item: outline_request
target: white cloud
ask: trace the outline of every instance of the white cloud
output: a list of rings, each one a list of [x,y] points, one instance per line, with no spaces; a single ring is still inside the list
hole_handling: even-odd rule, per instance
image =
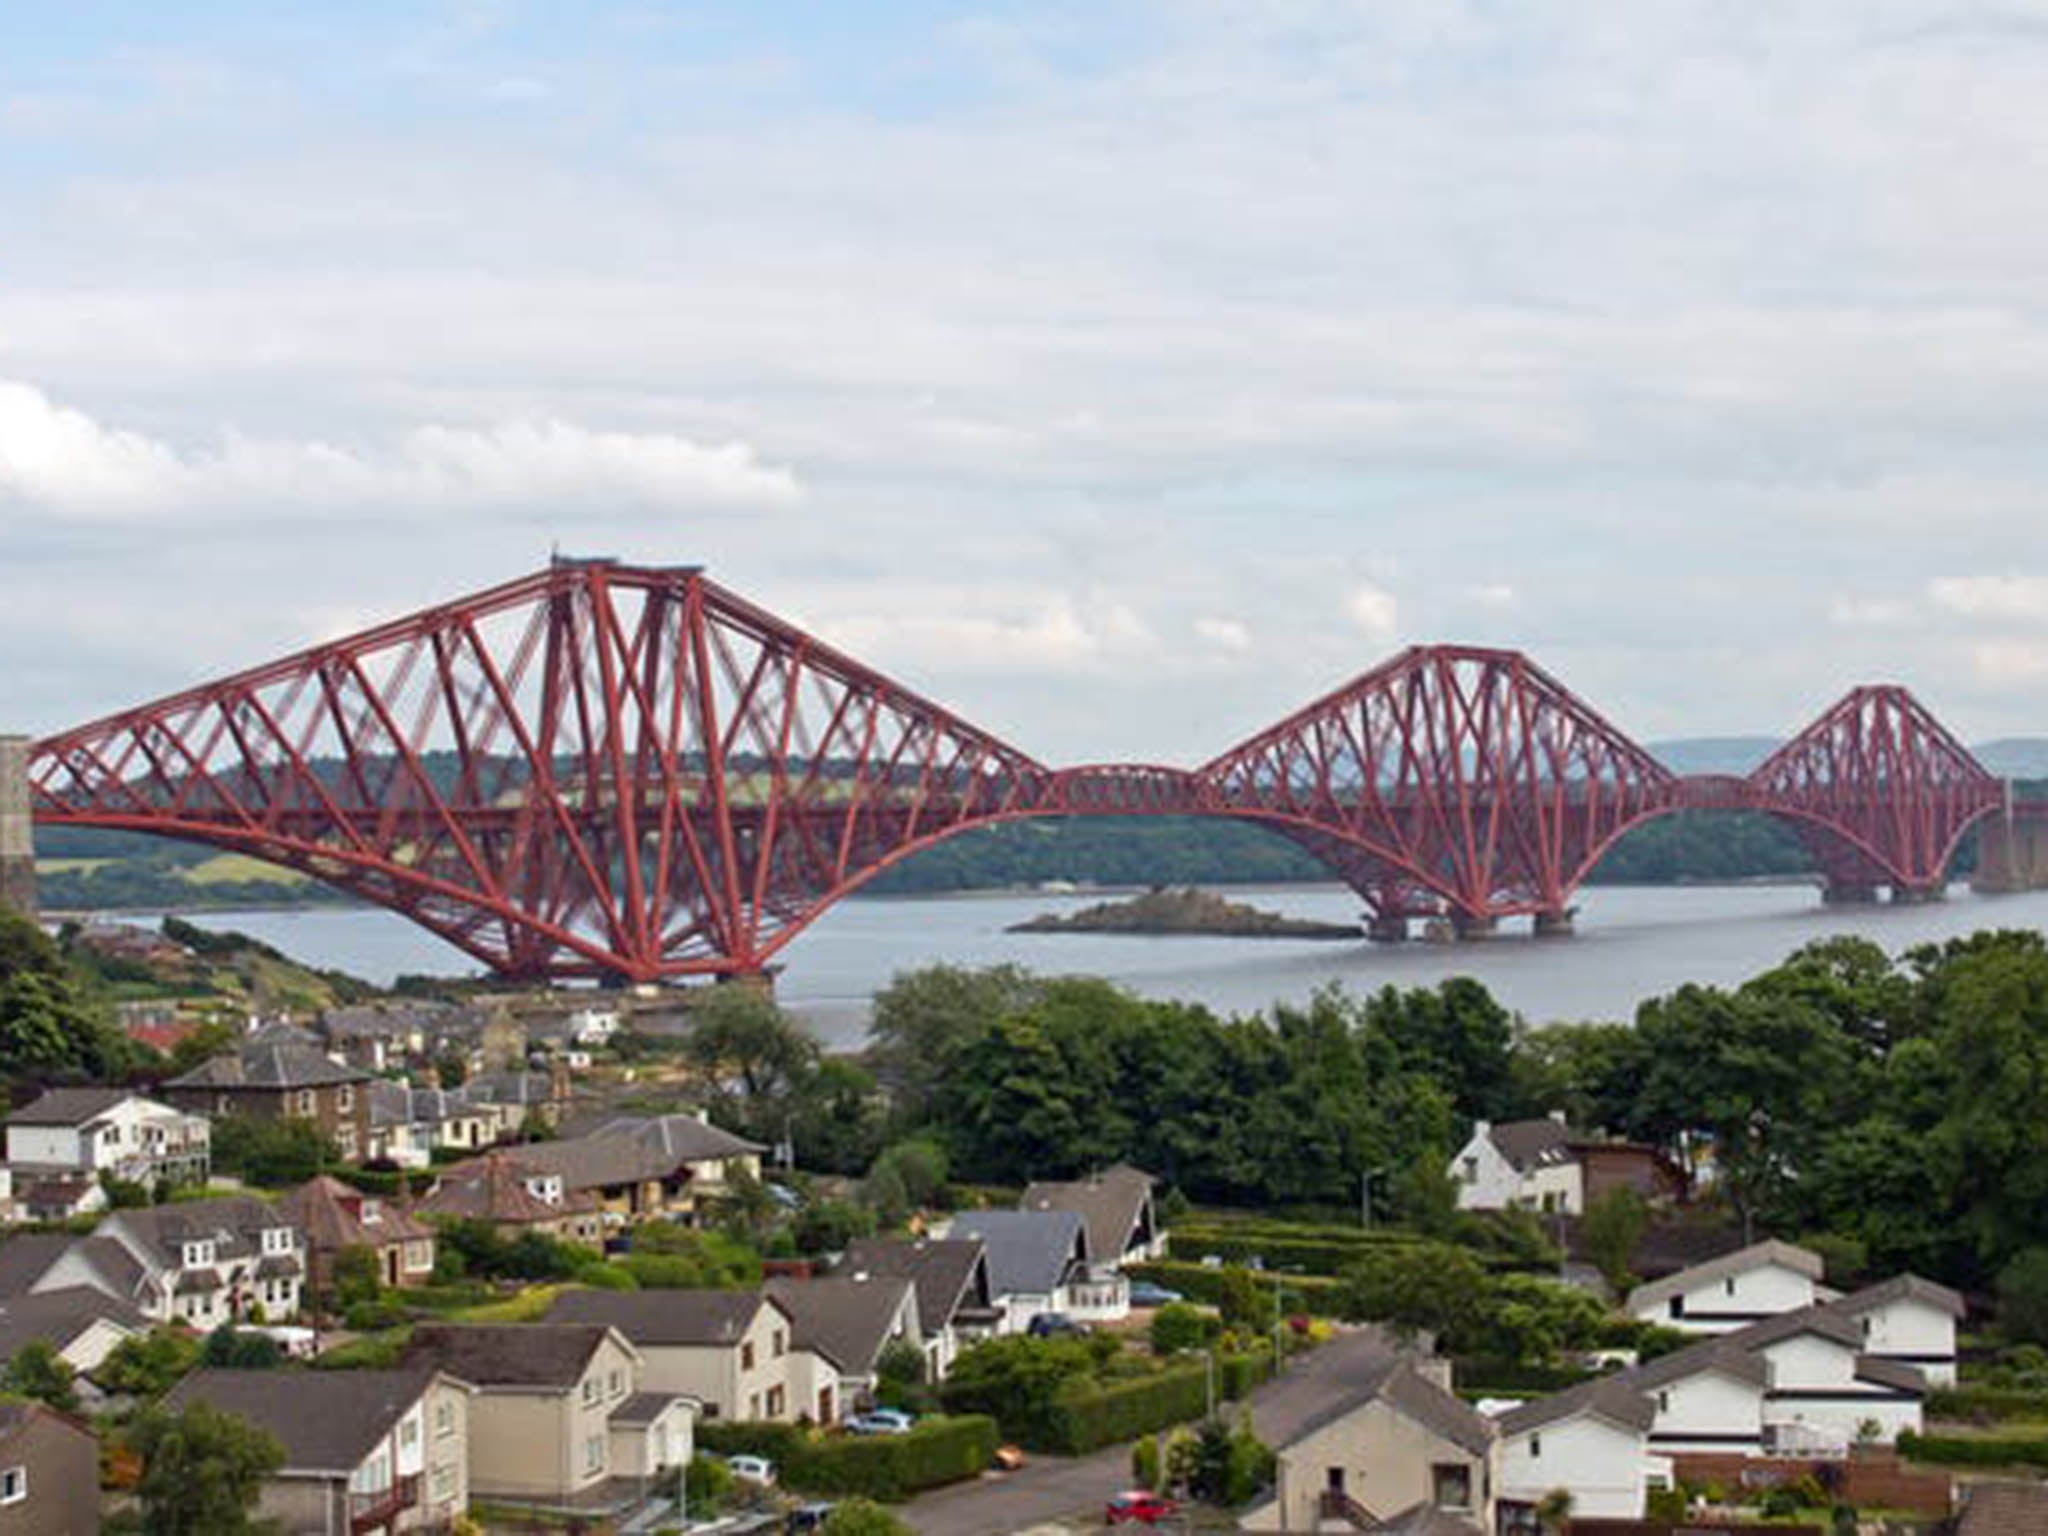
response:
[[[1219,650],[1234,653],[1249,651],[1252,641],[1251,631],[1245,623],[1236,619],[1206,616],[1195,619],[1193,627],[1197,636]]]
[[[2048,577],[2030,576],[1938,577],[1929,583],[1928,591],[1933,602],[1944,611],[1972,619],[2022,623],[2031,626],[2048,627]]]
[[[1367,581],[1355,587],[1346,601],[1345,610],[1352,623],[1371,640],[1383,642],[1392,639],[1398,630],[1398,605],[1394,595]]]
[[[1472,602],[1481,607],[1496,609],[1512,607],[1517,599],[1515,588],[1509,583],[1484,583],[1466,588],[1466,594]]]
[[[196,515],[306,508],[352,512],[534,509],[568,521],[620,503],[646,508],[782,507],[799,499],[798,481],[790,470],[764,464],[744,442],[702,444],[674,434],[597,430],[559,419],[509,421],[486,427],[417,426],[384,447],[358,451],[313,439],[265,439],[229,432],[213,448],[183,452],[149,436],[106,426],[24,382],[0,380],[0,509],[9,501],[60,516],[115,519],[153,514]]]
[[[2016,641],[1987,641],[1973,647],[1969,655],[1979,680],[1997,690],[2033,689],[2048,678],[2048,644]]]
[[[1911,625],[1917,619],[1917,609],[1912,602],[1900,599],[1837,597],[1828,604],[1827,619],[1831,625],[1854,629],[1886,629]]]

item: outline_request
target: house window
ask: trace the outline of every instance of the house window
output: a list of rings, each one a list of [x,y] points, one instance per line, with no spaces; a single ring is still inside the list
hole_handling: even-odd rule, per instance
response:
[[[1439,1509],[1464,1510],[1471,1507],[1471,1476],[1469,1467],[1461,1464],[1435,1464],[1431,1470],[1434,1503]]]
[[[615,1369],[609,1373],[608,1384],[609,1395],[616,1397],[623,1393],[623,1373]]]
[[[350,1111],[353,1107],[354,1097],[352,1084],[344,1083],[339,1086],[336,1091],[336,1106],[338,1110],[345,1112]]]
[[[786,1405],[785,1389],[779,1385],[769,1390],[767,1396],[767,1413],[769,1418],[779,1418],[783,1415]]]
[[[1540,1459],[1542,1452],[1542,1443],[1540,1434],[1531,1434],[1529,1445],[1529,1452],[1532,1459]]]
[[[452,1497],[455,1490],[455,1468],[451,1463],[434,1466],[431,1477],[431,1497],[435,1503],[441,1503]]]
[[[1660,1412],[1668,1412],[1670,1407],[1670,1396],[1668,1390],[1660,1390],[1657,1395],[1658,1408]]]
[[[0,1471],[0,1506],[16,1504],[26,1499],[28,1489],[28,1477],[26,1466],[17,1466]]]
[[[410,1450],[417,1445],[419,1438],[419,1425],[416,1419],[409,1417],[400,1425],[399,1439],[401,1450]]]
[[[314,1091],[310,1089],[303,1089],[298,1091],[295,1097],[297,1113],[302,1116],[312,1116],[315,1111],[316,1097]]]
[[[434,1431],[437,1438],[445,1437],[453,1434],[455,1430],[455,1420],[454,1403],[450,1400],[444,1399],[436,1405],[434,1416]]]
[[[786,1341],[784,1331],[778,1328],[772,1332],[772,1354],[774,1358],[783,1358],[786,1348]]]
[[[586,1441],[586,1472],[601,1472],[605,1466],[605,1437],[601,1434],[589,1436]]]
[[[599,1399],[599,1383],[597,1377],[593,1375],[582,1382],[582,1400],[585,1405],[594,1405]]]
[[[337,1146],[342,1158],[351,1162],[356,1158],[358,1149],[356,1133],[353,1127],[345,1125],[337,1129]]]
[[[1724,1294],[1732,1298],[1736,1292],[1736,1282],[1735,1277],[1731,1276],[1724,1279]]]
[[[1682,1318],[1684,1314],[1684,1299],[1682,1295],[1670,1297],[1668,1304],[1668,1314],[1672,1319]]]
[[[1463,1179],[1466,1184],[1476,1184],[1478,1177],[1478,1159],[1473,1156],[1463,1158]]]
[[[752,1370],[755,1365],[755,1350],[752,1341],[743,1341],[741,1349],[741,1369],[745,1371]]]

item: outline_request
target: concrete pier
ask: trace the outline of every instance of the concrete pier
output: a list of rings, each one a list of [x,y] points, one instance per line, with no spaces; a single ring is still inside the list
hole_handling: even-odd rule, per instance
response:
[[[1533,919],[1533,936],[1539,939],[1569,937],[1574,933],[1574,909],[1568,909],[1536,912]]]
[[[39,915],[28,768],[30,741],[26,736],[0,735],[0,905],[33,920]]]
[[[1890,891],[1891,904],[1904,906],[1934,904],[1946,900],[1946,888],[1944,883],[1926,886],[1893,885]]]
[[[1873,882],[1831,880],[1823,885],[1822,898],[1824,905],[1835,906],[1872,905],[1879,900],[1878,886]]]
[[[1452,911],[1450,920],[1457,939],[1461,941],[1476,941],[1489,939],[1495,936],[1497,929],[1497,919],[1489,914],[1471,914],[1460,911]]]
[[[2048,888],[2048,819],[2002,813],[1981,823],[1978,863],[1971,879],[1972,889],[1980,894],[2006,894]]]
[[[1365,929],[1366,936],[1371,942],[1392,944],[1405,942],[1409,936],[1409,919],[1401,914],[1375,915],[1368,914]]]

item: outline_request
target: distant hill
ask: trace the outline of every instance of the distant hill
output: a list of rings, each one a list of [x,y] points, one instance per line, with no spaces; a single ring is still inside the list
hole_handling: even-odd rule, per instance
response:
[[[1669,769],[1678,774],[1724,774],[1743,776],[1754,770],[1782,742],[1777,738],[1760,736],[1695,737],[1646,744],[1647,750]]]
[[[2048,779],[2048,738],[2019,737],[1999,739],[1975,745],[1970,749],[1987,770],[1999,776],[2024,779]]]

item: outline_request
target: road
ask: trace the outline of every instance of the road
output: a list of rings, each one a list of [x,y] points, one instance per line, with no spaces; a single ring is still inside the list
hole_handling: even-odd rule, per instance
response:
[[[922,1536],[1005,1536],[1056,1522],[1087,1527],[1099,1523],[1105,1502],[1130,1483],[1130,1446],[1121,1445],[1080,1459],[1038,1457],[1018,1471],[936,1491],[904,1505],[897,1513]],[[1279,1380],[1260,1386],[1251,1397],[1255,1430],[1268,1445],[1282,1444],[1313,1418],[1343,1401],[1388,1346],[1384,1336],[1369,1328],[1341,1334],[1324,1346],[1296,1360]]]

